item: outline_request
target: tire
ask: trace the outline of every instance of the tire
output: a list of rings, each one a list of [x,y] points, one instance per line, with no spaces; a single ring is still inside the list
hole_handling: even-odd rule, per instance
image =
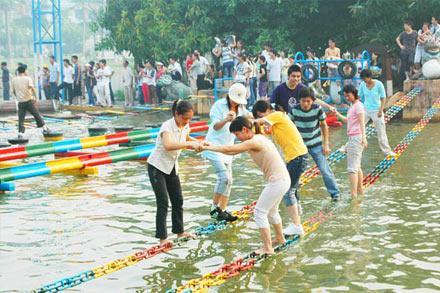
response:
[[[344,79],[351,79],[356,75],[357,71],[357,66],[352,62],[353,61],[345,60],[338,65],[338,72],[340,76]],[[349,74],[346,74],[344,71],[344,67],[348,65],[351,69],[351,70]]]
[[[318,71],[316,67],[315,66],[310,64],[305,64],[307,65],[302,66],[301,70],[303,82],[309,83],[313,82],[317,79],[318,75]],[[312,71],[312,75],[311,77],[306,74],[308,71]]]

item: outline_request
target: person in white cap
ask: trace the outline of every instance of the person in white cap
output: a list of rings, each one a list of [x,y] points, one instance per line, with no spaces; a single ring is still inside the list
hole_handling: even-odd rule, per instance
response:
[[[211,123],[205,140],[215,145],[233,145],[235,137],[229,130],[230,123],[236,116],[250,116],[250,113],[246,110],[245,106],[247,102],[246,98],[247,94],[247,90],[244,85],[237,83],[230,87],[228,96],[217,101],[212,107],[210,113]],[[226,208],[232,184],[232,156],[210,151],[204,151],[201,156],[210,161],[217,175],[217,182],[214,191],[214,196],[210,214],[213,219],[220,220],[225,220],[231,222],[238,219],[226,211]]]

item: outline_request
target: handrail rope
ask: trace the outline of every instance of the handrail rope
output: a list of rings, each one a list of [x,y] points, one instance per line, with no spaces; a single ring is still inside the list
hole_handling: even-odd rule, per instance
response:
[[[388,109],[384,115],[385,123],[387,123],[398,113],[404,108],[417,96],[418,96],[423,89],[423,87],[417,87],[412,89],[408,94],[400,98],[393,106]],[[300,182],[300,187],[302,187],[309,182],[318,175],[321,173],[316,165],[307,170],[301,175]],[[346,154],[339,149],[330,154],[327,159],[330,166],[334,165],[344,158],[345,158]],[[367,138],[374,134],[376,130],[373,123],[366,128],[366,134]]]
[[[239,275],[240,272],[252,269],[256,263],[268,257],[268,255],[255,255],[255,253],[251,253],[243,258],[236,259],[229,264],[225,264],[219,269],[213,272],[205,274],[203,277],[192,280],[177,288],[166,291],[168,293],[199,293],[208,291],[212,286],[219,286],[226,282],[226,279],[233,278]],[[440,97],[417,124],[404,138],[395,148],[396,153],[395,157],[388,156],[381,161],[368,175],[363,178],[363,185],[365,189],[378,180],[379,176],[385,172],[401,155],[410,143],[423,129],[428,124],[431,119],[438,111],[440,107]],[[334,215],[333,211],[316,221],[319,216],[313,220],[302,223],[307,227],[303,237],[309,233],[316,230],[319,225],[329,218]],[[291,244],[299,241],[299,235],[296,235],[292,238],[288,238],[286,245],[279,245],[274,248],[276,254]],[[325,212],[321,211],[321,215]]]

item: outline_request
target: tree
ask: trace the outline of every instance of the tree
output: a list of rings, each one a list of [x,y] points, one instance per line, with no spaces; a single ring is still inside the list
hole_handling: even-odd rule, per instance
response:
[[[268,0],[166,0],[135,0],[129,1],[109,0],[95,26],[108,32],[107,36],[101,42],[101,47],[119,52],[126,50],[132,53],[138,62],[151,58],[162,59],[170,55],[182,57],[196,48],[206,52],[214,46],[213,36],[222,37],[234,34],[243,41],[248,52],[256,53],[262,49],[264,43],[268,41],[272,43],[272,47],[280,49],[285,48],[292,53],[310,46],[322,55],[329,38],[334,38],[341,49],[345,51],[363,43],[376,41],[393,48],[396,36],[402,31],[403,21],[408,18],[414,21],[416,29],[425,21],[429,21],[432,15],[440,15],[440,8],[437,4],[438,0]]]

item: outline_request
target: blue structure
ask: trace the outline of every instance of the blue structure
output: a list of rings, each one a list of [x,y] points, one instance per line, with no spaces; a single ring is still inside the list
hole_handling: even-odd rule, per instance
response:
[[[346,61],[357,62],[361,62],[361,68],[363,71],[365,62],[367,62],[369,68],[370,66],[370,55],[368,51],[364,50],[361,55],[361,59],[354,59],[346,60],[342,59],[336,60],[306,60],[304,54],[301,52],[297,52],[295,55],[295,64],[300,63],[304,65],[307,64],[316,64],[317,68],[318,75],[317,78],[319,80],[343,80],[343,78],[339,76],[331,77],[321,77],[321,66],[325,63],[329,62],[336,63],[340,63]],[[358,77],[354,77],[350,79],[361,79]]]
[[[62,51],[61,13],[60,0],[32,0],[32,12],[33,32],[34,54],[35,84],[38,84],[37,66],[42,70],[43,60],[43,45],[53,45],[53,54],[57,63],[60,67],[61,73],[61,81],[63,80]],[[64,102],[64,93],[63,95],[63,104]]]
[[[370,68],[371,63],[370,55],[368,51],[364,50],[361,55],[361,59],[354,59],[346,60],[342,59],[336,60],[306,60],[305,55],[301,52],[297,52],[295,55],[295,64],[299,63],[303,65],[309,64],[316,65],[317,69],[317,80],[324,80],[337,81],[344,80],[344,78],[340,76],[328,77],[321,77],[321,68],[325,63],[329,62],[336,63],[340,63],[346,61],[350,61],[354,63],[357,62],[361,62],[361,70],[363,70],[365,64],[368,64],[368,68]],[[228,92],[228,90],[222,89],[217,88],[218,83],[223,84],[223,81],[230,80],[234,80],[231,78],[223,78],[221,79],[215,79],[214,86],[214,91],[215,101],[217,101],[219,93],[224,92]],[[354,77],[349,80],[360,80],[360,77]],[[341,90],[343,86],[341,82]]]

